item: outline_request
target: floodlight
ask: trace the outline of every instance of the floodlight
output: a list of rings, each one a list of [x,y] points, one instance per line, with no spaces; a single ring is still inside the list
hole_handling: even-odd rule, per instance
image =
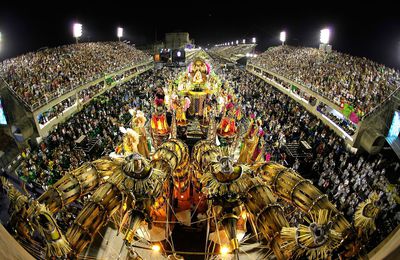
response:
[[[320,42],[324,44],[328,44],[329,42],[330,34],[330,30],[328,29],[322,29],[320,32]]]
[[[73,36],[76,38],[78,38],[82,36],[82,24],[76,23],[73,26]]]
[[[286,32],[284,31],[283,30],[280,34],[280,41],[282,42],[282,46],[286,40]]]
[[[117,37],[119,38],[123,37],[123,28],[119,27],[117,29]]]

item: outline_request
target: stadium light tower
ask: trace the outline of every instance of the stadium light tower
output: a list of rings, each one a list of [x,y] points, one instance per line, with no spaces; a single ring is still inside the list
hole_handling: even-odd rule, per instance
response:
[[[82,36],[82,24],[76,23],[73,26],[73,35],[76,39],[76,43],[78,43],[78,38]]]
[[[122,27],[118,27],[117,30],[117,36],[120,42],[121,37],[123,37],[123,28]]]
[[[332,47],[333,46],[329,45],[330,35],[330,29],[325,28],[320,31],[320,50],[324,51],[325,52],[331,52],[332,48]]]
[[[284,31],[280,32],[280,40],[282,43],[283,46],[286,40],[286,33],[287,32]]]

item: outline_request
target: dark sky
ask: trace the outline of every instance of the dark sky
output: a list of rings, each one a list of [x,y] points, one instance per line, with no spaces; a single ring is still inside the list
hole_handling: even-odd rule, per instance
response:
[[[189,1],[177,3],[170,1],[159,2],[153,1],[143,1],[140,7],[135,5],[136,1],[121,3],[117,1],[99,2],[85,5],[83,0],[79,2],[67,1],[64,7],[61,1],[53,1],[54,4],[16,4],[12,6],[0,5],[0,31],[4,37],[0,54],[0,60],[35,50],[45,46],[52,47],[75,42],[72,36],[72,23],[77,20],[84,25],[84,41],[95,41],[116,40],[116,26],[123,26],[125,38],[139,45],[154,41],[156,34],[158,40],[163,38],[165,32],[178,31],[188,31],[196,43],[206,47],[206,45],[246,38],[256,37],[259,45],[260,52],[271,46],[279,44],[279,31],[287,30],[288,44],[315,47],[319,45],[319,30],[328,25],[333,31],[331,42],[333,49],[359,56],[364,56],[400,70],[400,17],[398,9],[395,4],[383,1],[368,3],[364,1],[352,7],[350,1],[321,1],[306,4],[302,2],[294,4],[287,1],[265,1],[261,3],[246,1],[235,2],[231,1],[224,4],[217,4],[216,0],[210,1]]]

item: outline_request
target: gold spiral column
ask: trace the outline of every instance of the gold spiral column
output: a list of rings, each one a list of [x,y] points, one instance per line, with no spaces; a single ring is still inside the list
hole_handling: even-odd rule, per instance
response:
[[[306,180],[294,171],[274,162],[263,163],[255,164],[252,168],[264,181],[268,185],[269,185],[275,194],[301,210],[309,215],[314,212],[325,209],[331,212],[332,218],[334,225],[333,227],[336,232],[342,233],[350,228],[350,224],[329,200],[327,195],[323,193],[314,186],[310,180]]]
[[[270,247],[278,259],[285,259],[289,257],[280,249],[283,242],[280,236],[280,232],[283,227],[289,227],[289,224],[285,217],[281,205],[277,203],[277,201],[270,189],[258,179],[253,179],[253,184],[248,191],[248,198],[245,204],[246,208],[252,214],[253,221],[258,229],[270,243]]]
[[[53,214],[77,199],[95,189],[98,185],[102,183],[118,168],[118,164],[113,163],[110,159],[100,159],[90,163],[86,163],[65,175],[53,185],[49,187],[48,191],[44,192],[38,199],[39,203],[46,205]]]

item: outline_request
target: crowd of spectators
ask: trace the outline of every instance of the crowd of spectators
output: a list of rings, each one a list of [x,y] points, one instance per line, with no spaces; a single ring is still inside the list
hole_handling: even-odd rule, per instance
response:
[[[76,104],[76,98],[73,96],[71,96],[71,97],[64,100],[56,105],[50,109],[38,115],[38,123],[42,126],[43,126],[49,121],[55,117],[59,116],[57,115],[62,115],[64,111],[75,104]]]
[[[238,69],[230,70],[228,78],[235,80],[234,86],[241,99],[241,105],[247,117],[254,115],[263,122],[262,127],[264,131],[265,150],[265,160],[273,160],[296,170],[305,177],[311,179],[316,186],[329,195],[329,199],[335,203],[338,209],[344,212],[348,219],[352,219],[356,206],[374,192],[379,194],[382,211],[377,222],[377,239],[369,246],[375,246],[387,236],[400,222],[399,204],[400,200],[397,189],[400,182],[400,177],[398,173],[400,169],[400,161],[396,156],[389,158],[380,155],[364,157],[352,153],[346,146],[342,138],[337,135],[317,118],[288,96],[280,92],[259,78]],[[298,143],[305,140],[312,148],[310,154],[303,158],[290,158],[286,145],[293,143]]]
[[[400,81],[400,75],[398,71],[364,58],[356,57],[334,51],[327,53],[314,48],[297,47],[287,46],[280,46],[271,48],[249,62],[294,81],[307,87],[339,105],[346,103],[361,111],[361,115],[366,114],[382,102],[399,87]]]
[[[229,60],[236,61],[241,58],[248,55],[249,53],[253,52],[256,45],[254,44],[239,44],[233,45],[234,44],[227,46],[218,46],[212,47],[209,51],[212,55],[216,55],[218,57]]]
[[[0,66],[0,74],[5,80],[14,93],[24,102],[32,108],[36,108],[40,105],[44,104],[57,97],[77,87],[128,66],[148,60],[148,56],[143,53],[132,46],[121,42],[89,42],[62,46],[54,48],[42,50],[25,54],[12,59],[4,60]]]
[[[351,136],[355,134],[356,130],[356,126],[354,123],[340,115],[336,115],[332,113],[332,109],[328,107],[324,104],[321,101],[318,105],[317,110],[323,114],[327,117],[347,133]]]

